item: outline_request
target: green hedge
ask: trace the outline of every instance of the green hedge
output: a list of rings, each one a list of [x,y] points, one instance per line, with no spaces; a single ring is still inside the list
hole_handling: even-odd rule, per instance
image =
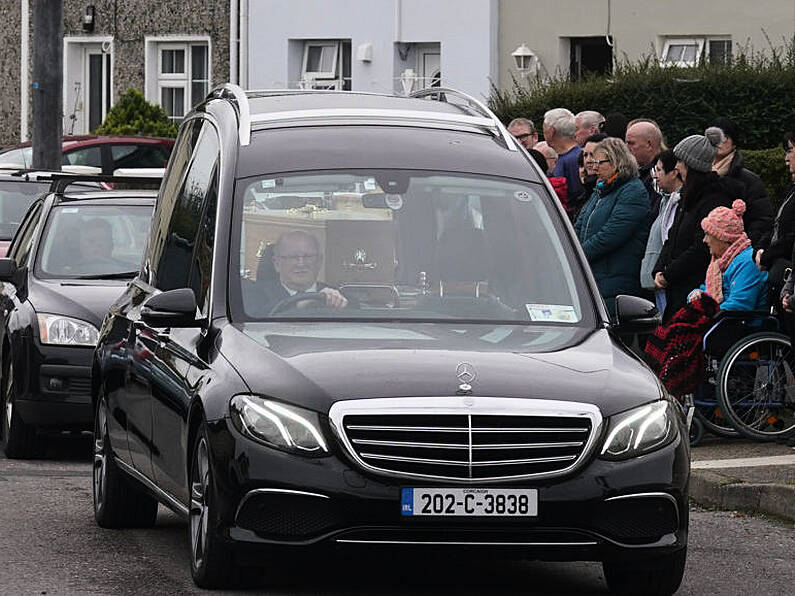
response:
[[[769,195],[776,211],[782,198],[784,190],[793,182],[789,170],[784,161],[785,152],[781,146],[772,149],[754,150],[742,150],[745,167],[759,175],[765,183]]]
[[[141,92],[135,89],[129,89],[121,95],[113,107],[109,110],[103,123],[95,130],[93,134],[118,135],[142,135],[173,138],[177,136],[178,126],[170,120],[161,106],[148,103]]]
[[[725,116],[735,121],[743,132],[742,145],[748,149],[764,149],[776,146],[793,123],[793,104],[795,100],[795,54],[791,43],[785,51],[773,51],[772,56],[742,54],[729,64],[721,65],[704,64],[691,68],[661,68],[656,58],[646,58],[634,64],[617,64],[611,77],[596,77],[573,83],[560,76],[526,85],[515,82],[510,89],[493,89],[490,105],[505,123],[519,116],[530,118],[540,127],[545,111],[557,107],[565,107],[575,112],[592,108],[602,113],[621,112],[630,119],[638,117],[651,117],[659,123],[670,146],[690,134],[701,133],[715,116]]]

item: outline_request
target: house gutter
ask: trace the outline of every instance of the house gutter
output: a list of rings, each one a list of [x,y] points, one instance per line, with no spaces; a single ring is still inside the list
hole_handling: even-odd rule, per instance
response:
[[[231,83],[238,84],[239,78],[239,64],[238,60],[239,50],[239,0],[230,0],[230,19],[229,23],[230,27],[229,63],[229,79]]]

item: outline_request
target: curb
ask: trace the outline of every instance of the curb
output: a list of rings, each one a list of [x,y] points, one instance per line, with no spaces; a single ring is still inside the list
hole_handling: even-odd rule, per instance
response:
[[[692,470],[690,478],[689,495],[692,500],[703,506],[732,510],[742,510],[761,513],[795,521],[795,485],[764,483],[748,483],[731,476],[703,470]]]

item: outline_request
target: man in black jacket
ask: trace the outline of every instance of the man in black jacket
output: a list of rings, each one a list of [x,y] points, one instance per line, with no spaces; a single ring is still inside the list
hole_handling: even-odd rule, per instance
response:
[[[754,249],[759,248],[763,237],[771,230],[774,217],[772,205],[768,197],[764,184],[758,175],[744,167],[742,154],[739,150],[739,129],[736,124],[727,118],[720,117],[715,119],[711,126],[719,128],[723,131],[725,139],[718,147],[718,151],[712,167],[721,177],[726,176],[734,179],[742,183],[745,192],[741,198],[746,202],[746,211],[743,217],[745,229]]]
[[[328,308],[339,309],[348,307],[348,300],[336,289],[316,280],[324,259],[318,241],[313,235],[303,231],[296,230],[283,233],[275,244],[273,254],[273,264],[277,276],[267,279],[259,279],[254,283],[245,283],[243,294],[245,309],[248,314],[259,317],[271,314],[272,309],[280,302],[299,294],[316,294],[318,297],[297,302],[295,307],[300,308],[319,304]]]

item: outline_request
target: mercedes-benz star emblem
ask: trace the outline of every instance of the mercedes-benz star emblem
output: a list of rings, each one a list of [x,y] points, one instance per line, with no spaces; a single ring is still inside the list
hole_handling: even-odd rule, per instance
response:
[[[457,366],[456,375],[461,384],[459,386],[459,392],[466,393],[471,392],[472,388],[471,383],[476,379],[476,373],[474,368],[470,363],[462,362]]]

